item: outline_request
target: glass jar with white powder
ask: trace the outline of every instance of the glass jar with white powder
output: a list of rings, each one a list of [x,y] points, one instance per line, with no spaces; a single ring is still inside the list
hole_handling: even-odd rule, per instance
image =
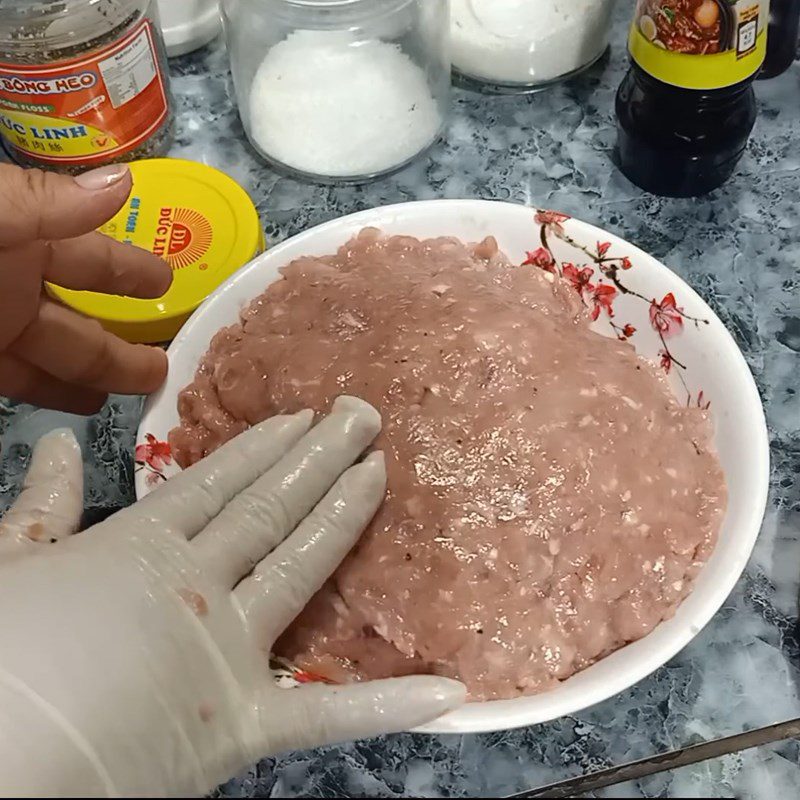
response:
[[[449,105],[450,73],[448,0],[223,0],[222,7],[240,115],[250,143],[266,160],[283,171],[319,182],[362,182],[393,171],[413,160],[439,138]]]
[[[453,62],[455,70],[466,78],[489,85],[499,91],[517,92],[536,91],[572,76],[592,65],[608,47],[612,13],[616,0],[451,0],[451,27]]]

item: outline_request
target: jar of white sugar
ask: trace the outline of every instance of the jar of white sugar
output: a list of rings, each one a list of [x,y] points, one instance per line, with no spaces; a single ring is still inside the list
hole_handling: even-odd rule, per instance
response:
[[[469,79],[491,85],[499,91],[518,92],[537,91],[576,74],[598,60],[608,46],[612,12],[617,0],[451,0],[451,24],[453,63],[457,72]]]
[[[223,0],[222,8],[240,114],[250,143],[267,161],[283,171],[320,182],[362,182],[403,167],[438,139],[450,104],[449,0]]]

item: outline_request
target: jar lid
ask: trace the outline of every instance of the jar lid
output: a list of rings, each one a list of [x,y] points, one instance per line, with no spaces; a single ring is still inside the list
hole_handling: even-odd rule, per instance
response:
[[[15,52],[19,49],[30,49],[40,57],[49,50],[57,51],[85,45],[107,34],[124,23],[135,21],[141,14],[140,9],[132,9],[131,4],[117,0],[30,0],[24,3],[0,1],[0,42]]]
[[[202,164],[176,159],[152,159],[132,163],[133,190],[123,209],[99,230],[119,241],[139,246],[162,257],[173,269],[173,284],[165,296],[154,301],[69,290],[49,284],[48,290],[60,301],[83,314],[99,320],[107,330],[131,342],[154,344],[170,341],[193,312],[221,283],[266,248],[257,212],[247,193],[226,174]]]
[[[159,0],[159,14],[168,56],[174,57],[186,54],[204,46],[213,40],[221,31],[221,19],[218,0],[182,0],[178,3],[173,0]]]

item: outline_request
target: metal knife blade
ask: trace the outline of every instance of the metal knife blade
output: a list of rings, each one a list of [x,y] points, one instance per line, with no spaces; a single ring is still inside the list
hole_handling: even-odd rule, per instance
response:
[[[578,797],[589,792],[697,763],[729,754],[793,738],[800,738],[800,718],[789,721],[695,745],[600,771],[584,776],[555,783],[536,789],[508,796],[511,798],[547,798],[553,800]]]

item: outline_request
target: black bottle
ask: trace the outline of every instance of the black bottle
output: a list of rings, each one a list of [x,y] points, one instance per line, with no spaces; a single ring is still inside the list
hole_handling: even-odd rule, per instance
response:
[[[616,102],[619,165],[625,175],[644,190],[663,196],[685,197],[702,195],[720,186],[732,175],[745,148],[756,119],[756,107],[752,84],[763,62],[766,50],[766,0],[639,0],[629,41],[632,64],[618,91]]]
[[[759,80],[776,77],[784,72],[790,67],[796,56],[798,45],[798,35],[800,31],[800,0],[770,0],[770,18],[768,30],[767,53],[764,64],[758,76]]]

